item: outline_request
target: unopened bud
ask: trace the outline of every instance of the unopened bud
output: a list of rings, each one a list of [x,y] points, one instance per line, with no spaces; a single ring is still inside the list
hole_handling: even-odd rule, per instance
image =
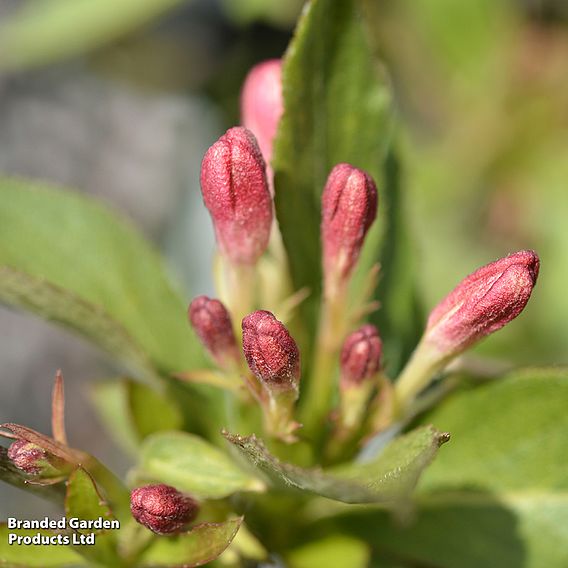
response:
[[[534,251],[520,251],[482,267],[467,277],[444,299],[432,311],[428,319],[424,340],[435,346],[437,350],[448,356],[456,355],[484,337],[498,330],[519,315],[527,304],[538,276],[539,268],[539,259]]]
[[[268,164],[272,158],[273,142],[276,134],[278,123],[283,111],[282,86],[281,80],[282,64],[281,59],[271,59],[263,62],[253,67],[248,74],[243,87],[241,98],[241,113],[243,125],[252,131],[256,137],[261,151]]]
[[[340,384],[342,389],[346,389],[359,386],[364,382],[372,378],[381,368],[382,342],[377,329],[374,325],[366,324],[356,331],[350,334],[344,342],[341,353],[340,360]]]
[[[377,189],[373,180],[367,172],[344,163],[335,166],[329,176],[322,195],[322,211],[321,234],[323,253],[324,282],[329,293],[339,284],[347,280],[356,263],[363,245],[366,234],[376,217],[378,201]]]
[[[130,504],[131,512],[135,520],[155,533],[160,534],[174,534],[183,531],[185,526],[196,518],[200,506],[194,499],[181,493],[173,487],[163,484],[155,484],[140,487],[133,490],[130,497]]]
[[[269,311],[260,310],[252,313],[244,318],[242,322],[243,336],[243,349],[249,368],[270,393],[298,392],[300,376],[300,354],[296,343],[284,325]]]
[[[242,127],[235,127],[230,129],[214,144],[210,147],[203,159],[201,171],[201,187],[205,204],[211,214],[219,247],[222,254],[234,264],[254,264],[266,249],[270,235],[272,220],[272,201],[268,187],[264,161],[254,136],[250,131]]]
[[[73,466],[62,459],[48,452],[36,444],[20,439],[13,442],[9,447],[7,453],[8,457],[17,468],[25,473],[44,479],[57,478],[68,474],[71,470]]]
[[[233,329],[230,315],[223,303],[218,300],[203,295],[195,298],[191,303],[188,310],[188,316],[191,324],[204,346],[215,361],[221,366],[225,366],[233,361],[238,361],[239,356],[237,344]]]

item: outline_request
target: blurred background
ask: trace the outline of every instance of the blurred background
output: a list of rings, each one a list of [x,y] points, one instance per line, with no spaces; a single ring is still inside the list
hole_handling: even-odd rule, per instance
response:
[[[298,0],[0,0],[0,173],[40,179],[97,196],[129,217],[163,251],[187,295],[211,292],[210,265],[214,237],[199,191],[199,167],[204,150],[228,127],[238,122],[239,90],[247,71],[255,62],[283,55],[303,3]],[[382,56],[391,74],[400,120],[405,205],[418,253],[421,292],[426,309],[434,305],[459,279],[482,264],[520,248],[535,248],[542,258],[541,277],[529,307],[519,320],[477,348],[482,355],[519,364],[568,364],[568,293],[568,1],[549,0],[376,0],[378,17],[373,25]],[[56,368],[64,370],[68,399],[68,427],[72,444],[97,455],[121,473],[129,465],[109,441],[89,404],[89,383],[115,375],[116,370],[87,343],[30,316],[0,308],[0,420],[18,422],[48,433],[51,387]],[[0,516],[33,517],[54,512],[48,504],[16,489],[0,485]]]

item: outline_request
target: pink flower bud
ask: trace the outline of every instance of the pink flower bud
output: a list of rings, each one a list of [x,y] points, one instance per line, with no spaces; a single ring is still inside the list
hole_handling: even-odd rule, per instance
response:
[[[300,354],[296,343],[284,325],[269,311],[260,310],[252,313],[244,318],[242,322],[243,336],[243,350],[249,367],[254,374],[270,392],[277,393],[288,391],[298,391],[300,376]]]
[[[322,195],[322,210],[321,237],[323,249],[323,265],[326,287],[334,287],[338,281],[345,281],[349,276],[359,256],[367,232],[376,217],[378,200],[377,189],[371,177],[365,172],[348,164],[343,163],[335,166],[329,176]]]
[[[345,340],[342,349],[340,359],[340,382],[342,389],[348,388],[359,385],[372,377],[379,371],[381,365],[382,347],[382,342],[377,329],[374,325],[366,324],[348,336]]]
[[[157,534],[172,534],[181,532],[187,524],[194,520],[199,510],[199,505],[194,499],[179,492],[173,487],[163,484],[156,484],[143,486],[135,489],[131,492],[130,501],[131,512],[135,520]]]
[[[72,470],[72,465],[48,452],[36,444],[20,439],[13,442],[9,447],[7,453],[8,457],[17,468],[25,473],[46,479],[57,477],[68,474]]]
[[[271,59],[263,62],[253,67],[248,74],[243,87],[241,98],[241,113],[243,125],[252,131],[256,137],[261,151],[268,164],[272,157],[273,141],[275,137],[279,120],[283,112],[282,86],[281,81],[282,62],[278,59]]]
[[[204,346],[216,362],[221,366],[225,366],[228,362],[237,361],[239,357],[237,343],[233,330],[230,315],[224,305],[218,300],[203,295],[195,298],[191,303],[188,310],[188,316],[191,324]]]
[[[214,224],[218,245],[223,255],[235,264],[254,264],[266,249],[269,240],[272,221],[272,201],[268,187],[265,170],[265,164],[253,134],[243,127],[235,127],[228,130],[205,154],[201,170],[201,185],[204,202],[210,213]]]
[[[425,338],[429,343],[435,345],[438,350],[449,355],[457,354],[482,338],[498,330],[520,314],[529,300],[539,272],[539,259],[534,251],[520,251],[482,267],[467,277],[444,299],[432,310],[427,323]]]

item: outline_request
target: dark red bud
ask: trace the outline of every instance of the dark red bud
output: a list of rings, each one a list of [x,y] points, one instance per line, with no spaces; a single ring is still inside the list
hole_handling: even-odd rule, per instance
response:
[[[366,234],[376,217],[378,201],[378,196],[376,186],[371,176],[364,171],[342,162],[335,166],[329,175],[322,197],[322,210],[321,237],[323,249],[323,263],[325,282],[329,287],[335,279],[344,280],[348,278],[360,254]]]
[[[133,490],[130,497],[130,504],[131,512],[135,520],[157,534],[173,534],[182,532],[187,524],[194,520],[198,513],[199,509],[198,503],[190,497],[179,492],[173,487],[163,484],[156,484],[139,487]]]
[[[441,351],[450,355],[459,353],[480,339],[498,330],[520,314],[528,302],[539,273],[539,259],[535,251],[523,250],[491,263],[479,269],[467,277],[432,310],[427,323],[426,338]]]
[[[235,127],[230,129],[208,150],[203,159],[201,171],[201,185],[204,202],[211,215],[215,229],[218,245],[221,251],[231,262],[239,264],[254,264],[266,249],[269,240],[273,215],[272,201],[267,182],[264,161],[253,134],[244,127]]]
[[[252,131],[256,137],[261,151],[266,161],[270,162],[272,155],[273,141],[275,137],[279,120],[283,111],[282,87],[281,80],[282,63],[280,59],[272,59],[260,63],[252,68],[248,74],[243,87],[241,98],[241,113],[243,125]]]
[[[191,324],[204,346],[216,362],[222,366],[231,360],[238,360],[238,349],[229,312],[219,300],[202,295],[195,298],[191,303],[188,310],[188,316]]]
[[[250,369],[269,391],[280,392],[298,390],[300,375],[300,354],[296,343],[284,325],[269,311],[259,310],[248,315],[242,320],[244,354]]]
[[[30,475],[39,476],[43,478],[49,478],[58,477],[67,473],[71,470],[72,465],[46,451],[38,445],[19,438],[9,446],[7,453],[8,457],[18,469]]]
[[[341,353],[340,360],[341,373],[340,378],[342,388],[349,388],[360,384],[374,375],[378,372],[381,366],[382,346],[382,342],[377,329],[374,325],[366,324],[356,331],[350,334],[344,342]]]

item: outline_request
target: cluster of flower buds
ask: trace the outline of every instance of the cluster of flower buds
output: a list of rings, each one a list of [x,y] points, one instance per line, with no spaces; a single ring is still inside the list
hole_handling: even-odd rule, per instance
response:
[[[156,534],[165,535],[171,535],[184,531],[188,524],[194,521],[199,511],[199,505],[193,498],[183,494],[173,487],[165,484],[153,484],[136,488],[130,494],[130,507],[132,515],[136,521]]]

